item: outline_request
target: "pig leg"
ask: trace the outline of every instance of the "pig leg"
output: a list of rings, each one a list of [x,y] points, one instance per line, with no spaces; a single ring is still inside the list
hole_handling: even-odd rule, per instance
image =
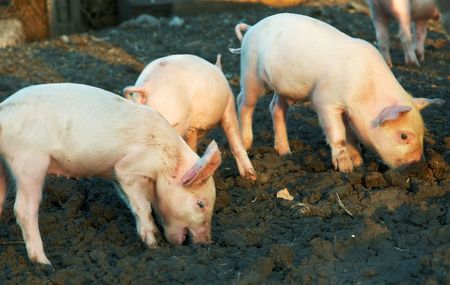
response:
[[[264,83],[260,79],[256,78],[256,69],[253,73],[247,70],[242,72],[242,74],[246,74],[244,78],[241,79],[243,83],[241,86],[241,92],[238,96],[238,105],[239,119],[242,142],[245,149],[248,150],[252,145],[253,138],[252,125],[252,118],[253,114],[256,104],[257,100],[264,90]]]
[[[154,186],[152,181],[146,176],[141,173],[147,174],[152,172],[147,170],[147,165],[150,158],[146,157],[145,152],[136,152],[125,156],[118,161],[115,166],[115,173],[124,195],[124,197],[136,220],[137,231],[142,241],[147,244],[148,247],[153,248],[157,246],[155,234],[158,231],[151,214],[152,209],[151,208],[150,196]]]
[[[360,152],[361,152],[360,146],[358,142],[358,140],[354,132],[351,127],[347,117],[345,116],[344,122],[345,122],[346,133],[346,137],[347,149],[349,153],[350,157],[352,161],[353,167],[359,167],[363,162]]]
[[[287,119],[287,113],[289,106],[286,100],[275,92],[273,98],[270,104],[270,110],[272,117],[273,121],[274,135],[274,147],[277,152],[281,155],[290,154],[291,152],[289,145],[286,125]]]
[[[0,163],[0,218],[2,213],[4,205],[5,204],[8,190],[7,179],[7,174],[5,170],[5,166]]]
[[[230,94],[227,106],[223,115],[221,122],[222,127],[224,131],[231,149],[231,151],[236,161],[241,178],[242,177],[252,180],[256,180],[256,173],[244,148],[240,137],[235,104],[234,98],[232,94]]]
[[[409,8],[409,2],[405,3],[402,3],[398,2],[393,2],[395,6],[393,9],[393,15],[399,23],[399,37],[402,44],[406,64],[414,64],[418,67],[420,65],[417,59],[414,49],[412,36],[411,29],[411,20]]]
[[[418,57],[420,61],[424,61],[425,57],[424,49],[426,37],[427,35],[427,26],[428,20],[419,20],[421,21],[416,21],[415,26],[415,49]]]
[[[332,156],[332,162],[335,169],[341,172],[351,172],[353,168],[352,160],[346,144],[346,130],[343,119],[342,115],[343,111],[333,106],[322,105],[320,106],[316,106],[316,108],[319,118],[320,123],[324,130],[327,138],[327,141],[331,148]]]
[[[25,154],[19,156],[15,156],[9,163],[12,172],[15,176],[17,189],[14,210],[17,221],[22,231],[23,238],[25,243],[29,259],[33,262],[37,262],[43,264],[51,265],[44,252],[43,245],[39,229],[38,222],[39,206],[42,196],[42,189],[50,162],[50,158],[45,156]]]
[[[184,139],[190,148],[195,152],[197,152],[197,144],[199,139],[198,137],[198,133],[197,129],[191,128],[189,128],[184,136]]]
[[[389,67],[393,66],[389,51],[390,45],[388,25],[388,18],[384,15],[375,15],[372,11],[371,16],[372,14],[372,19],[376,34],[377,41],[379,50]]]

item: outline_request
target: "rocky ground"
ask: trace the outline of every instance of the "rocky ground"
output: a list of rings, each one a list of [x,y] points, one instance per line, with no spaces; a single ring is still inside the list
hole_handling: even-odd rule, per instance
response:
[[[13,215],[14,191],[10,191],[0,222],[0,280],[1,284],[227,284],[450,284],[450,179],[448,163],[450,159],[449,104],[424,110],[423,115],[428,130],[425,137],[426,160],[401,170],[389,170],[367,149],[363,150],[364,166],[347,175],[332,171],[330,152],[314,112],[308,104],[294,105],[288,114],[288,127],[292,156],[279,158],[273,150],[273,135],[268,105],[271,96],[267,96],[258,102],[254,120],[255,144],[249,154],[259,176],[255,184],[240,178],[222,131],[216,128],[201,144],[200,153],[211,139],[218,141],[223,154],[223,163],[215,175],[217,198],[213,220],[213,244],[209,246],[190,245],[175,248],[160,238],[160,249],[148,250],[137,236],[132,215],[114,191],[112,182],[99,179],[68,179],[48,177],[40,213],[40,227],[47,255],[53,264],[54,269],[33,265],[28,261],[20,230]],[[158,25],[134,27],[117,27],[17,46],[0,50],[0,95],[2,100],[21,88],[32,84],[64,81],[90,84],[117,93],[134,82],[145,64],[156,58],[175,53],[192,53],[214,62],[217,53],[222,53],[223,69],[235,93],[239,90],[239,56],[230,54],[226,49],[239,45],[234,33],[234,25],[240,21],[252,24],[269,15],[283,11],[306,14],[327,22],[350,35],[374,42],[375,35],[370,19],[361,7],[338,1],[310,1],[305,5],[282,9],[258,7],[183,17],[182,25],[169,25],[171,18],[161,18]],[[417,97],[447,99],[450,85],[450,54],[449,43],[438,23],[432,23],[426,45],[426,60],[420,68],[405,66],[397,37],[392,37],[394,73],[405,89]],[[275,197],[276,193],[285,188],[294,199],[290,201]],[[398,27],[392,23],[392,35]]]

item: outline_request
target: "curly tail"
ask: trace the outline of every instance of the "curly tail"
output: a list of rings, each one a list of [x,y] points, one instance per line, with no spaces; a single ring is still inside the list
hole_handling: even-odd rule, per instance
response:
[[[235,31],[236,35],[240,42],[242,42],[243,36],[242,32],[246,32],[251,26],[247,24],[243,23],[240,23],[235,26]],[[229,48],[229,51],[234,54],[240,54],[241,52],[241,48]]]
[[[221,58],[221,54],[219,54],[221,53],[217,54],[215,65],[216,66],[221,70],[222,70]]]

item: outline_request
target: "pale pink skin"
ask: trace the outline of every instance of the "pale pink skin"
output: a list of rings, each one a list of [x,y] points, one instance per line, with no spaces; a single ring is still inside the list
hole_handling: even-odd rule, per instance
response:
[[[155,237],[157,230],[151,214],[153,206],[162,219],[166,237],[172,244],[182,244],[188,231],[192,233],[194,242],[211,243],[211,219],[215,196],[215,187],[212,175],[220,163],[221,157],[216,144],[212,142],[202,158],[192,151],[180,136],[173,130],[162,116],[150,108],[138,105],[107,91],[86,85],[65,83],[37,85],[20,90],[0,104],[0,152],[16,181],[17,191],[14,209],[18,224],[20,225],[30,261],[46,264],[51,264],[45,254],[38,226],[38,215],[44,181],[47,174],[52,174],[70,177],[101,176],[113,179],[120,185],[121,193],[135,217],[138,235],[151,248],[158,244]],[[6,171],[1,167],[0,192],[0,215],[7,195]]]
[[[412,98],[400,85],[379,53],[371,44],[359,39],[352,38],[323,22],[306,16],[285,13],[268,17],[249,28],[243,39],[241,49],[232,49],[232,52],[241,52],[241,91],[238,97],[239,117],[242,139],[246,150],[251,147],[253,138],[252,127],[252,116],[258,98],[262,96],[266,87],[274,91],[274,96],[270,106],[275,134],[274,147],[279,154],[283,155],[291,152],[288,141],[286,125],[286,116],[289,106],[294,103],[310,100],[317,113],[332,151],[332,161],[335,168],[342,172],[349,172],[361,164],[362,160],[355,135],[363,142],[376,151],[387,164],[394,167],[420,160],[422,156],[423,124],[419,111],[430,103],[444,103],[439,99]],[[407,139],[401,139],[402,134],[407,134]]]
[[[184,54],[186,55],[173,55],[157,59],[148,64],[138,78],[134,86],[126,87],[123,92],[125,97],[139,104],[144,104],[152,107],[164,116],[180,135],[184,137],[189,146],[196,151],[198,141],[211,129],[221,124],[227,138],[241,176],[251,180],[256,180],[256,173],[243,146],[240,138],[234,97],[227,81],[221,70],[220,56],[216,62],[216,66],[197,56]]]
[[[405,63],[420,66],[418,59],[422,61],[425,59],[425,52],[424,47],[427,31],[427,24],[429,19],[439,19],[439,12],[433,0],[365,0],[369,7],[371,16],[375,30],[379,49],[389,66],[392,67],[392,62],[389,50],[390,45],[389,40],[389,31],[388,23],[390,18],[394,18],[399,23],[399,36],[404,52]],[[414,22],[415,28],[415,33],[413,34],[411,29]]]

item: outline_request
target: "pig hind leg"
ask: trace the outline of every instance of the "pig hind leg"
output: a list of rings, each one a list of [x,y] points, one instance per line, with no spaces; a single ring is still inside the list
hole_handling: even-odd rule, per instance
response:
[[[152,210],[151,207],[150,194],[154,186],[152,181],[139,173],[150,173],[150,171],[146,171],[146,162],[148,162],[148,157],[144,154],[140,152],[135,153],[126,155],[117,162],[115,166],[115,174],[123,192],[123,197],[134,215],[136,222],[137,231],[142,241],[152,248],[157,247],[157,241],[155,235],[158,231],[152,216],[151,214]]]
[[[13,161],[9,161],[10,168],[15,177],[17,190],[14,210],[17,221],[21,228],[29,259],[34,262],[51,265],[44,252],[43,245],[39,229],[38,222],[39,207],[42,196],[42,190],[43,186],[50,162],[50,157],[42,155],[23,154],[15,157]]]
[[[405,60],[406,64],[414,64],[420,66],[415,53],[412,36],[411,29],[411,18],[409,9],[409,5],[398,5],[393,9],[394,15],[399,24],[399,37],[403,48]]]
[[[272,116],[274,132],[274,147],[277,152],[281,155],[290,154],[291,152],[288,140],[287,129],[286,125],[287,121],[287,113],[289,106],[286,100],[275,92],[273,98],[270,104],[270,111]]]
[[[6,167],[1,161],[0,164],[0,218],[6,201],[8,189],[8,178],[7,173],[5,167]]]
[[[235,102],[232,94],[230,94],[227,106],[221,121],[221,124],[226,136],[231,149],[231,151],[236,161],[240,175],[245,178],[252,180],[256,180],[256,173],[245,150],[240,137],[236,111]]]
[[[375,15],[371,12],[373,24],[375,29],[378,46],[379,50],[389,67],[393,66],[391,58],[389,48],[390,50],[390,45],[388,25],[388,18],[384,15]]]
[[[419,59],[419,60],[424,61],[425,57],[425,49],[424,51],[425,42],[427,34],[427,26],[428,20],[419,20],[421,21],[416,21],[415,26],[415,50]]]
[[[242,70],[241,87],[241,91],[237,98],[238,104],[238,108],[240,129],[243,146],[247,150],[251,148],[253,139],[252,122],[253,113],[258,99],[260,95],[264,92],[264,83],[261,79],[257,78],[256,71],[256,67],[255,70],[251,72],[248,70]]]
[[[351,172],[353,169],[353,165],[352,161],[351,156],[347,147],[346,138],[346,130],[343,119],[342,114],[342,110],[337,109],[333,106],[326,106],[321,105],[316,107],[320,122],[325,132],[327,139],[329,146],[330,144],[332,155],[332,162],[335,169],[341,172]]]
[[[193,128],[189,128],[184,136],[184,139],[190,148],[195,152],[197,152],[197,144],[199,139],[198,135],[198,130]]]

